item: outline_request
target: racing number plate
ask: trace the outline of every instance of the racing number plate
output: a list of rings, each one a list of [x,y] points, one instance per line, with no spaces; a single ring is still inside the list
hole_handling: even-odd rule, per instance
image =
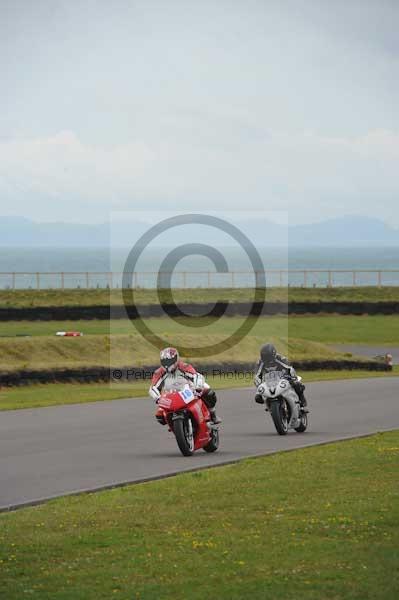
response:
[[[194,398],[194,395],[191,389],[187,388],[182,391],[179,392],[179,394],[183,400],[186,404],[190,403]]]

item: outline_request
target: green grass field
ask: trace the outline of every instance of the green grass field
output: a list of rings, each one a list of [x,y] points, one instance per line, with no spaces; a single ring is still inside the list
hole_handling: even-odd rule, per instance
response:
[[[50,322],[12,322],[0,324],[0,360],[3,370],[55,368],[78,366],[111,366],[154,364],[158,359],[158,350],[147,341],[143,339],[129,320],[115,320],[110,323],[102,321]],[[209,362],[244,361],[255,361],[260,347],[265,340],[273,341],[279,350],[293,360],[322,358],[345,358],[344,354],[336,352],[331,346],[335,343],[382,344],[394,346],[399,342],[399,316],[310,316],[306,317],[264,317],[259,319],[252,330],[233,348],[224,350],[221,354],[207,356],[203,359]],[[187,346],[214,346],[234,333],[243,322],[241,317],[223,317],[213,324],[202,327],[191,327],[193,319],[182,319],[179,324],[167,318],[145,320],[148,327],[155,333],[163,337],[166,345]],[[59,338],[54,335],[56,330],[81,330],[85,336],[78,338]],[[186,359],[198,362],[199,357],[186,355]],[[29,332],[33,337],[12,337]]]
[[[243,461],[227,467],[187,474],[156,482],[126,487],[88,495],[57,499],[41,506],[0,515],[0,597],[11,600],[29,597],[41,600],[107,600],[114,598],[148,600],[201,600],[208,597],[224,600],[279,600],[396,600],[399,594],[399,489],[397,483],[399,460],[399,435],[397,431],[361,439]]]
[[[112,367],[152,365],[159,363],[159,352],[157,348],[141,338],[139,334],[127,336],[88,336],[80,338],[64,338],[48,337],[5,339],[0,340],[0,362],[3,370],[9,371],[25,369],[48,369],[74,367]],[[267,339],[275,343],[282,352],[289,355],[292,360],[315,359],[346,359],[346,355],[319,343],[291,338],[277,338],[269,335]],[[216,355],[209,352],[203,358],[184,355],[185,360],[206,363],[246,362],[255,363],[264,338],[257,336],[247,336],[231,349],[227,349]],[[186,346],[207,345],[211,348],[225,340],[225,336],[219,334],[203,336],[187,335],[171,337],[170,343],[179,346],[184,344]]]
[[[11,322],[0,324],[0,361],[4,369],[82,366],[109,366],[153,364],[158,361],[158,349],[143,339],[129,320],[115,320],[110,323],[105,321],[47,322]],[[265,340],[273,341],[279,350],[293,360],[322,358],[341,358],[345,356],[327,345],[337,343],[384,344],[394,346],[399,338],[399,316],[311,316],[307,317],[264,317],[252,322],[256,324],[237,345],[216,355],[209,354],[203,358],[209,361],[255,361],[260,347]],[[184,318],[177,322],[168,318],[147,319],[145,323],[154,333],[163,337],[165,345],[212,347],[234,333],[245,320],[240,317],[224,317],[211,324],[194,328],[199,319]],[[57,330],[79,330],[85,334],[79,338],[61,338],[54,336]],[[199,356],[186,355],[184,357],[198,362]],[[17,337],[24,334],[31,334],[31,337]]]
[[[324,343],[345,343],[376,344],[383,343],[398,344],[399,336],[399,315],[349,316],[326,315],[318,316],[263,317],[258,320],[249,335],[268,337],[284,337],[287,333],[294,338],[304,339]],[[3,337],[20,335],[43,336],[54,336],[57,331],[77,330],[82,332],[86,335],[128,334],[137,332],[134,326],[129,320],[113,320],[111,321],[92,320],[84,321],[5,322],[0,324],[0,341]],[[156,333],[176,336],[194,332],[198,335],[232,334],[245,319],[238,317],[223,317],[214,323],[196,328],[192,327],[193,323],[198,323],[198,319],[180,319],[178,323],[168,318],[152,318],[145,321],[149,328]]]
[[[10,410],[79,403],[103,401],[125,398],[144,397],[148,396],[149,381],[119,384],[99,383],[82,384],[78,383],[37,384],[24,386],[0,388],[0,410]],[[391,372],[367,372],[363,370],[317,371],[308,371],[303,374],[305,382],[349,379],[371,377],[384,377],[399,376],[399,366],[395,366]],[[253,387],[253,376],[242,377],[214,376],[209,375],[206,380],[216,390],[229,388],[244,387]]]
[[[0,307],[13,307],[17,308],[39,306],[80,306],[121,304],[121,290],[93,289],[86,290],[82,289],[67,290],[0,290]],[[289,300],[301,302],[338,301],[367,301],[371,302],[384,301],[399,301],[399,287],[386,287],[380,288],[372,287],[302,288],[271,288],[267,290],[267,301],[286,301],[288,296]],[[253,292],[247,288],[232,288],[210,289],[195,288],[184,290],[174,290],[174,297],[177,302],[212,302],[225,299],[231,302],[243,302],[252,300]],[[142,290],[135,291],[135,300],[137,304],[158,304],[158,297],[155,290]]]

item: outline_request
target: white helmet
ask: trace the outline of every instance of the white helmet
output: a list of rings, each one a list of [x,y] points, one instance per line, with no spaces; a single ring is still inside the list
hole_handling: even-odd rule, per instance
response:
[[[163,367],[169,372],[173,372],[177,367],[179,359],[179,354],[176,348],[168,347],[160,351],[160,362]]]

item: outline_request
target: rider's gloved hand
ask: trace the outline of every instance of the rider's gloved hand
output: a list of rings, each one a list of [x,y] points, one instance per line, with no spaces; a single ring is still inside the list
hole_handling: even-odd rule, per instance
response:
[[[205,379],[203,375],[199,373],[198,373],[194,376],[193,383],[194,387],[196,391],[201,392],[203,391],[206,385],[205,383]]]
[[[161,395],[159,391],[155,386],[151,386],[149,389],[149,394],[153,400],[157,403]]]

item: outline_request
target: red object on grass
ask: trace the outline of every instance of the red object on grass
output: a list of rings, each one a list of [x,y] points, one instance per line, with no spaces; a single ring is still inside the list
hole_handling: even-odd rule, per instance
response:
[[[68,331],[64,332],[57,332],[56,334],[57,336],[70,337],[75,337],[82,336],[83,334],[82,332],[74,331]]]

